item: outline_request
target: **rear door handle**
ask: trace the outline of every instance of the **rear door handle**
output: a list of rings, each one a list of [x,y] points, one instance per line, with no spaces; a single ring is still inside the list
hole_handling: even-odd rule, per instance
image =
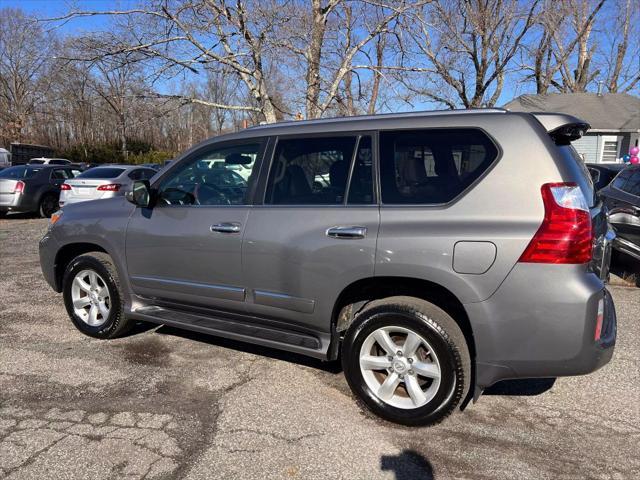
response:
[[[215,224],[210,226],[210,232],[229,233],[239,233],[241,229],[240,223],[224,222],[226,223],[221,223]]]
[[[329,237],[341,239],[361,239],[365,238],[367,231],[367,227],[357,226],[338,226],[327,229],[326,234]]]

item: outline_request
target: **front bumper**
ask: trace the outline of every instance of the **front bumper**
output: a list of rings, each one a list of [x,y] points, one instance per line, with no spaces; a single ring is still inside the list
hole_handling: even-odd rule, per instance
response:
[[[57,292],[61,292],[61,286],[56,274],[56,256],[59,249],[59,245],[48,231],[39,242],[39,253],[41,269],[46,282]]]

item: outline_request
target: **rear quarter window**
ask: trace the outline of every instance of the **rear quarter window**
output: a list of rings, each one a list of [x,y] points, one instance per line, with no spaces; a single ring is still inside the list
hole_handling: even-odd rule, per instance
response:
[[[497,147],[485,133],[477,129],[429,129],[405,131],[384,131],[380,133],[380,154],[382,203],[387,204],[421,204],[425,205],[448,203],[461,194],[493,164],[499,153]]]
[[[0,172],[0,179],[25,179],[34,177],[42,168],[32,168],[24,166],[15,166],[4,169]]]
[[[126,169],[120,168],[101,167],[97,167],[86,171],[80,174],[77,178],[84,179],[108,179],[115,178],[121,175]]]

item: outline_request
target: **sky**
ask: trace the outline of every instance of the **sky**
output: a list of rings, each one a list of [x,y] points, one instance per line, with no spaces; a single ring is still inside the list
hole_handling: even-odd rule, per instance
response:
[[[98,11],[128,9],[138,6],[140,0],[0,0],[0,8],[7,7],[21,8],[26,12],[41,18],[52,18],[63,15],[72,9],[93,10]],[[96,16],[94,17],[85,17],[64,23],[56,27],[58,32],[62,34],[79,34],[87,31],[98,32],[108,28],[109,16]],[[519,95],[526,93],[535,93],[535,85],[531,82],[523,83],[515,81],[515,76],[505,83],[498,105],[502,105]],[[403,102],[396,106],[400,110],[443,108],[441,105],[426,101],[424,102],[415,102],[413,108]],[[609,15],[616,14],[611,10],[614,2],[608,2],[600,14]],[[167,94],[172,85],[162,82],[157,86]],[[360,73],[366,77],[367,72]]]

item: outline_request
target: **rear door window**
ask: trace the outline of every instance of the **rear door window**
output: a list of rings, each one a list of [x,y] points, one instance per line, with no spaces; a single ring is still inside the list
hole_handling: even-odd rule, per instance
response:
[[[449,202],[459,195],[489,168],[498,156],[498,149],[484,133],[476,129],[426,129],[422,130],[380,132],[380,159],[382,204],[440,204]]]
[[[278,140],[270,171],[265,200],[265,204],[280,205],[340,205],[346,203],[347,196],[350,204],[367,204],[373,202],[372,155],[370,136],[347,136],[315,137],[285,139]]]
[[[54,180],[66,180],[72,178],[73,178],[73,176],[70,170],[64,169],[53,169],[51,173],[51,179]]]

